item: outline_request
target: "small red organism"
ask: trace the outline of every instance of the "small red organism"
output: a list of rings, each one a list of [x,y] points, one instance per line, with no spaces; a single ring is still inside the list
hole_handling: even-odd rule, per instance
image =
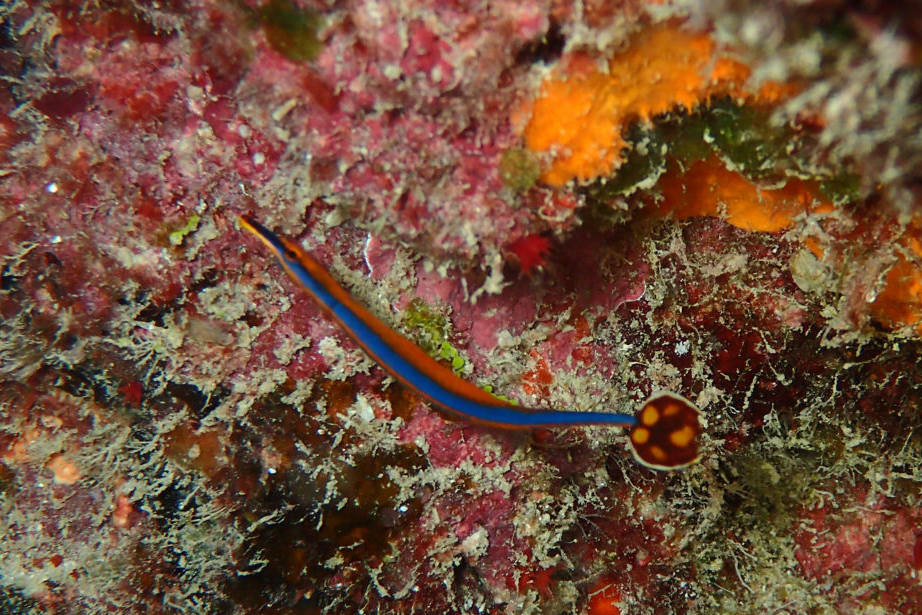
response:
[[[508,248],[517,258],[520,266],[523,273],[528,273],[534,269],[541,266],[545,263],[545,259],[551,247],[551,242],[547,237],[537,234],[533,234],[524,237],[510,244]]]
[[[140,406],[143,396],[143,385],[138,381],[131,381],[120,386],[117,390],[122,396],[125,403],[131,406],[136,407]]]
[[[133,517],[138,515],[127,495],[120,493],[116,495],[113,511],[111,517],[113,526],[124,529],[132,526]]]
[[[553,374],[550,369],[547,361],[537,350],[531,350],[530,355],[535,361],[535,367],[531,370],[524,373],[522,377],[522,387],[524,392],[530,395],[535,395],[544,398],[550,395],[550,386],[554,380]]]
[[[590,593],[588,608],[589,615],[620,615],[621,612],[617,604],[621,601],[621,595],[617,588],[610,582],[606,582],[602,583],[598,583]]]
[[[554,579],[553,574],[557,568],[540,568],[532,570],[521,571],[515,580],[510,579],[507,585],[511,585],[515,590],[521,592],[530,589],[535,589],[542,595],[549,598],[553,595],[552,588],[552,584]]]

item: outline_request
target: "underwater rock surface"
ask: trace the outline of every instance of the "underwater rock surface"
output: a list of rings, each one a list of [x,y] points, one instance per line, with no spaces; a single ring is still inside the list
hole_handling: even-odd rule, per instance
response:
[[[0,613],[753,613],[917,613],[922,600],[922,174],[919,16],[901,5],[834,2],[408,2],[279,0],[226,2],[17,0],[0,6],[0,533]],[[370,311],[470,382],[524,406],[631,413],[658,390],[679,393],[702,409],[701,460],[680,472],[656,472],[634,462],[622,429],[601,426],[512,432],[442,415],[382,371],[234,221],[247,214],[303,247]]]

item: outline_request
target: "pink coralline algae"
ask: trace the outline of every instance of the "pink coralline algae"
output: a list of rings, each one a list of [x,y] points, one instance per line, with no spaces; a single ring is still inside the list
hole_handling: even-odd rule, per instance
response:
[[[918,581],[918,561],[915,555],[919,539],[920,511],[916,508],[905,508],[881,495],[873,496],[866,491],[866,486],[858,485],[841,500],[851,497],[854,509],[846,514],[827,504],[803,511],[794,536],[798,546],[795,555],[805,578],[822,582],[831,582],[836,608],[839,613],[855,613],[864,611],[872,604],[886,612],[912,612],[922,602],[922,593]]]
[[[482,2],[259,0],[228,2],[17,0],[0,6],[0,421],[0,613],[586,613],[916,613],[922,603],[922,429],[922,255],[919,18],[901,5],[805,2],[754,3],[551,1]],[[702,460],[681,472],[657,473],[634,463],[621,430],[601,427],[506,432],[443,416],[387,376],[236,227],[239,215],[252,215],[312,253],[367,308],[471,383],[523,406],[631,413],[656,391],[679,393],[702,408]]]

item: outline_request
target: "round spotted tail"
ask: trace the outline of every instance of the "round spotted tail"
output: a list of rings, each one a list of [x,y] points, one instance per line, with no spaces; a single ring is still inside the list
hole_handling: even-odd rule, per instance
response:
[[[698,437],[702,430],[699,420],[700,410],[688,399],[673,393],[659,393],[650,397],[642,406],[636,415],[637,422],[630,430],[630,442],[635,458],[641,463],[649,467],[660,470],[672,470],[694,464],[699,459],[698,444]]]

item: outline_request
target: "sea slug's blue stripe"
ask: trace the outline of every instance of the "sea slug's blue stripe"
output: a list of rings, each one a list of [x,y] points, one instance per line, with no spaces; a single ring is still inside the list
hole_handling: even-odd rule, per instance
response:
[[[439,408],[454,414],[502,427],[514,428],[567,426],[591,424],[609,424],[631,427],[637,424],[635,416],[619,413],[583,412],[523,408],[499,402],[495,405],[485,404],[448,390],[417,365],[403,356],[380,336],[368,322],[335,297],[333,290],[312,275],[301,261],[303,257],[287,247],[281,239],[260,224],[248,218],[241,218],[242,225],[260,237],[273,251],[293,278],[304,286],[307,291],[341,323],[347,333],[384,368],[424,398]]]

